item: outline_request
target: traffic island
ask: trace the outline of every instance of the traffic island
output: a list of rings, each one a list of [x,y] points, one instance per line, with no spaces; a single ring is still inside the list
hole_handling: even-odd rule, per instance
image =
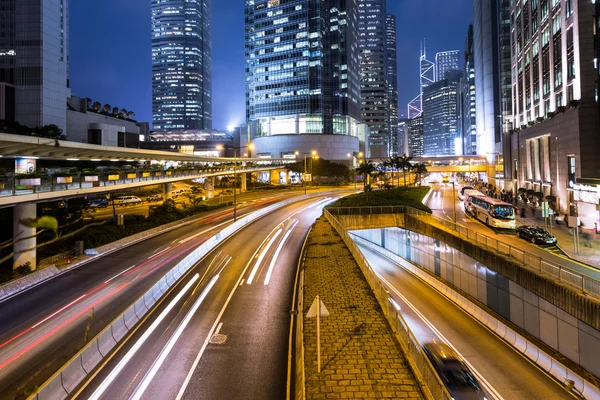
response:
[[[308,238],[304,255],[303,315],[307,315],[317,294],[330,315],[320,318],[321,373],[318,372],[317,342],[317,318],[303,318],[303,328],[305,388],[306,399],[333,399],[356,398],[381,399],[385,398],[404,399],[424,399],[419,385],[396,338],[377,300],[359,266],[341,238],[325,218],[321,217],[315,224]]]

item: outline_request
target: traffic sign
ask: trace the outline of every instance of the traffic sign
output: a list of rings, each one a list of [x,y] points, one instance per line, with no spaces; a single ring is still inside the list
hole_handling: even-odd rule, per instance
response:
[[[331,315],[322,300],[320,300],[318,296],[314,299],[314,300],[306,316],[308,318],[313,318],[317,316],[317,300],[319,303],[319,316],[322,317],[327,317]]]

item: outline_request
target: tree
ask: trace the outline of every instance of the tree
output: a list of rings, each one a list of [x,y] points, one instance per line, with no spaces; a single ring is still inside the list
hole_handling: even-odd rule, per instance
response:
[[[86,98],[86,105],[87,109],[90,109],[92,106],[92,99],[88,98]]]
[[[112,116],[117,117],[119,113],[119,111],[118,107],[113,107],[112,110]]]
[[[98,112],[100,111],[102,106],[100,102],[97,101],[92,104],[92,108],[94,111]]]
[[[368,178],[372,173],[376,171],[374,164],[370,161],[366,162],[364,162],[359,165],[355,170],[356,174],[361,175],[364,177],[363,182],[364,188],[364,192],[367,193],[367,184]]]
[[[102,112],[106,114],[109,114],[111,109],[111,105],[107,103],[107,104],[104,105],[102,109]]]
[[[412,171],[416,174],[418,182],[419,182],[419,186],[421,186],[422,178],[423,175],[428,173],[428,171],[425,164],[423,163],[417,163],[419,164],[415,164],[412,168]]]
[[[135,118],[135,113],[132,111],[128,111],[127,116],[130,120],[131,119]]]
[[[411,171],[412,165],[411,163],[412,157],[405,155],[404,155],[400,157],[396,157],[398,158],[396,166],[399,170],[403,172],[404,178],[404,186],[406,187],[407,183],[406,182],[406,174]]]
[[[128,114],[128,110],[127,110],[124,108],[122,108],[119,113],[119,117],[123,118],[124,119],[126,118]]]

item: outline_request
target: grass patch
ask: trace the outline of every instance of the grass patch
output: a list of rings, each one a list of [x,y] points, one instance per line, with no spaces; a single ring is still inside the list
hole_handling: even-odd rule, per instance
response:
[[[400,188],[385,190],[372,191],[368,193],[363,192],[342,198],[328,207],[356,207],[379,206],[397,206],[404,205],[408,206],[431,213],[431,209],[421,202],[431,188],[427,186],[411,188]]]

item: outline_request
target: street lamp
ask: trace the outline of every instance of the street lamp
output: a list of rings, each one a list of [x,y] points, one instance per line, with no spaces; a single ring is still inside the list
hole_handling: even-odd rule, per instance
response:
[[[312,161],[314,157],[318,158],[316,150],[313,150],[309,153],[302,153],[298,151],[295,151],[294,154],[296,156],[300,155],[304,155],[304,172],[303,183],[305,191],[305,195],[307,192],[306,179],[305,179],[307,172],[307,155],[311,155],[311,180],[312,182],[313,163]]]
[[[237,150],[238,150],[244,147],[233,147],[234,155],[234,164],[233,168],[234,172],[234,176],[233,197],[233,212],[234,210],[233,217],[235,223],[237,220]],[[223,146],[218,144],[217,149],[219,150],[223,150]]]

